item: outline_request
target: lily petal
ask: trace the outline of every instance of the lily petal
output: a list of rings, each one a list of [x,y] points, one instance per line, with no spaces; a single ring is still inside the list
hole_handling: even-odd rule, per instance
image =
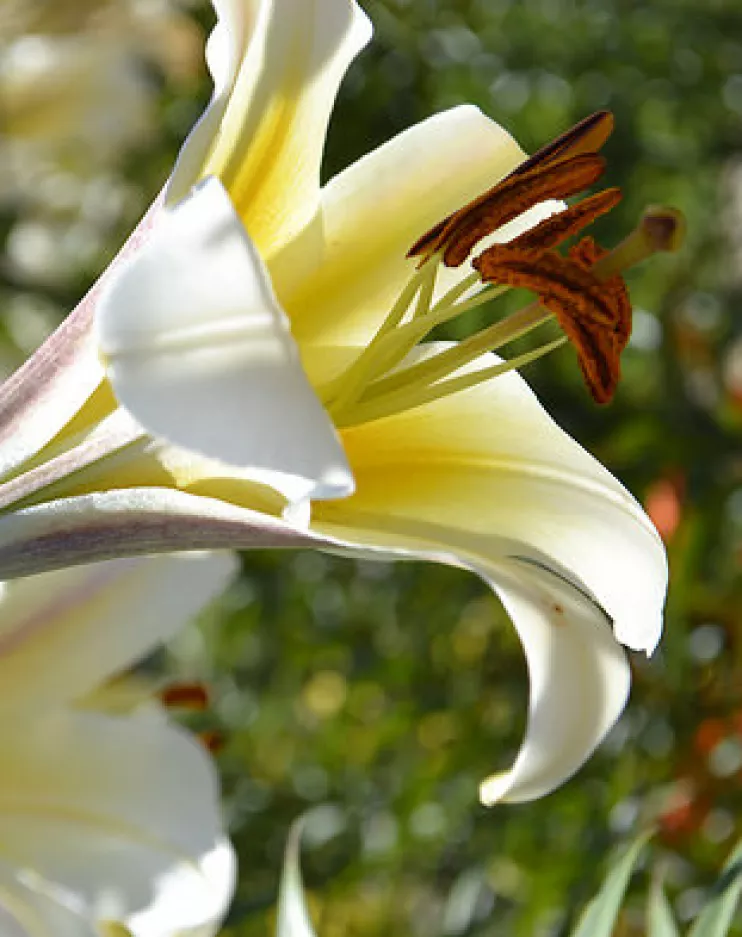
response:
[[[344,442],[358,480],[358,494],[342,503],[316,505],[312,527],[319,533],[356,544],[464,566],[482,575],[499,593],[523,641],[532,683],[529,725],[524,746],[511,773],[484,788],[487,799],[525,800],[549,791],[577,769],[620,715],[628,688],[628,671],[617,641],[651,652],[659,637],[667,574],[662,543],[638,505],[610,474],[556,426],[518,375],[510,374],[411,412],[345,431]]]
[[[526,554],[549,558],[584,584],[613,619],[617,640],[636,650],[653,651],[660,637],[667,578],[666,552],[654,527],[632,495],[602,466],[552,420],[523,379],[514,371],[428,405],[342,432],[343,442],[358,482],[358,494],[341,505],[316,505],[315,520],[355,515],[374,517],[374,525],[394,525],[399,517],[408,531],[449,531],[450,545],[466,549],[467,539],[480,548],[491,537],[523,545]],[[498,359],[486,354],[473,365],[474,369],[491,366]],[[445,346],[434,343],[423,346],[426,354]],[[323,523],[314,525],[318,531],[330,532]]]
[[[99,304],[97,324],[99,342],[117,398],[151,434],[205,456],[250,471],[252,477],[271,485],[293,503],[309,498],[340,498],[353,490],[352,477],[334,428],[306,378],[285,316],[276,299],[262,260],[238,219],[222,186],[213,177],[197,188],[190,198],[164,213],[150,239],[110,283]]]
[[[205,935],[214,933],[225,911],[234,886],[234,855],[221,836],[218,812],[218,790],[214,769],[208,756],[190,737],[150,714],[120,719],[89,714],[59,711],[43,719],[22,720],[2,728],[2,748],[14,755],[6,760],[0,781],[0,828],[4,857],[19,868],[31,868],[41,882],[53,883],[65,893],[79,912],[100,920],[123,921],[136,937],[164,937],[176,934]]]
[[[630,688],[630,670],[625,654],[613,636],[610,620],[603,610],[571,584],[566,583],[549,571],[524,568],[523,563],[513,566],[511,583],[505,570],[498,571],[498,582],[492,584],[515,625],[524,648],[530,679],[529,715],[526,735],[513,767],[484,781],[480,787],[480,799],[488,806],[500,801],[519,802],[536,799],[550,792],[578,770],[617,720],[624,708]]]
[[[271,260],[270,269],[275,288],[292,321],[292,331],[302,344],[363,344],[371,338],[414,271],[415,263],[405,258],[409,248],[429,228],[492,185],[527,157],[507,131],[469,104],[439,113],[403,132],[341,172],[322,189],[322,214],[316,225],[281,254]],[[558,209],[560,203],[548,202],[521,220],[525,229]],[[438,295],[471,270],[467,268],[440,271]],[[502,238],[514,237],[520,231],[508,226]]]
[[[0,861],[0,933],[6,937],[100,937],[100,932],[91,921],[71,908],[69,897],[58,888],[40,882],[32,877]]]
[[[50,441],[76,412],[104,378],[92,336],[93,303],[88,296],[30,359],[3,384],[0,400],[0,477],[9,475]]]
[[[74,416],[104,379],[104,373],[96,347],[93,323],[96,306],[102,291],[121,263],[137,251],[146,240],[160,209],[159,198],[153,204],[104,274],[64,322],[21,367],[3,383],[0,395],[0,477],[10,475],[54,438]]]
[[[166,640],[224,589],[237,568],[232,554],[224,553],[187,556],[165,556],[110,561],[3,584],[0,624],[0,711],[14,719],[20,712],[40,711],[81,697],[141,659]]]
[[[168,206],[176,204],[188,195],[192,187],[202,178],[205,162],[217,135],[242,62],[254,33],[260,0],[211,0],[218,19],[206,43],[205,58],[213,84],[211,100],[189,134],[181,149],[165,190],[165,201]]]
[[[195,495],[167,488],[151,487],[122,489],[61,499],[18,510],[6,516],[0,527],[0,578],[12,579],[67,567],[109,559],[175,551],[316,547],[339,548],[338,542],[298,528],[275,517],[211,497]]]
[[[216,7],[221,18],[209,47],[208,61],[215,83],[215,96],[195,137],[187,142],[171,185],[170,200],[184,196],[188,183],[197,181],[192,174],[208,135],[216,133],[198,177],[214,174],[222,180],[258,249],[266,261],[307,224],[317,210],[319,199],[319,171],[329,117],[340,82],[351,61],[371,38],[371,23],[353,0],[252,0],[247,5],[223,2]]]

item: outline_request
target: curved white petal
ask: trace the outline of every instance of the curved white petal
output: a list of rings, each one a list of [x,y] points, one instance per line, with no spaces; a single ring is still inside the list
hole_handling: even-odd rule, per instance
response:
[[[269,264],[274,285],[291,318],[293,333],[301,343],[362,344],[371,338],[415,268],[415,262],[406,259],[406,252],[422,234],[507,174],[527,156],[511,136],[477,108],[467,105],[439,113],[399,134],[340,173],[323,188],[321,218],[315,226]],[[441,273],[438,293],[472,270],[469,266]],[[553,203],[547,204],[546,213],[554,211]]]
[[[373,514],[382,523],[398,517],[419,523],[422,536],[430,523],[450,532],[452,546],[466,548],[467,542],[476,542],[481,550],[492,536],[523,544],[528,552],[547,557],[585,584],[613,619],[618,640],[636,650],[653,651],[660,637],[668,567],[662,541],[643,510],[629,492],[597,461],[550,418],[524,380],[513,371],[468,390],[402,414],[342,432],[343,442],[357,480],[357,496],[341,505],[316,505],[315,518],[340,516],[344,510]],[[487,354],[471,367],[487,367],[497,360]]]
[[[74,415],[103,379],[103,370],[97,355],[92,332],[93,295],[85,299],[25,363],[4,382],[0,396],[0,477],[10,475],[48,443]]]
[[[7,516],[0,525],[0,577],[15,578],[107,559],[177,551],[242,549],[295,548],[305,546],[334,547],[334,542],[282,521],[276,517],[223,500],[217,496],[203,496],[161,487],[114,490],[62,499],[22,509]]]
[[[166,204],[173,205],[187,196],[193,186],[203,175],[204,165],[209,152],[213,146],[241,65],[253,36],[261,0],[211,0],[217,16],[217,21],[207,41],[205,57],[213,83],[212,97],[205,110],[182,146],[165,191]]]
[[[347,501],[315,505],[313,529],[353,545],[466,566],[485,577],[495,587],[513,618],[523,642],[533,684],[527,739],[512,771],[484,788],[487,799],[526,800],[556,787],[586,759],[620,714],[628,687],[628,672],[618,641],[649,652],[656,646],[661,630],[667,571],[662,543],[639,506],[611,475],[552,422],[519,376],[511,374],[417,410],[346,431],[343,439],[357,479],[357,494]]]
[[[0,602],[0,714],[12,719],[20,712],[38,711],[85,695],[109,678],[134,664],[171,636],[224,589],[235,571],[236,562],[230,553],[151,557],[113,561],[59,571],[3,584]]]
[[[120,265],[138,250],[147,237],[161,206],[157,198],[103,275],[70,315],[21,367],[4,382],[0,394],[0,477],[12,474],[54,438],[77,413],[104,379],[104,373],[97,351],[93,325],[95,310],[101,291]]]
[[[486,806],[500,801],[521,802],[544,796],[566,780],[581,766],[617,720],[624,708],[630,687],[630,670],[625,654],[613,636],[610,620],[601,608],[572,585],[562,581],[547,570],[519,563],[498,572],[498,581],[493,584],[517,630],[525,652],[530,680],[529,716],[525,739],[511,770],[488,778],[480,786],[480,798]]]
[[[184,197],[189,185],[207,174],[217,175],[223,182],[258,248],[266,259],[301,230],[318,209],[319,173],[327,125],[340,81],[350,63],[371,36],[370,22],[353,0],[254,0],[244,3],[216,3],[219,21],[208,47],[208,60],[215,84],[214,98],[196,131],[186,143],[170,186],[169,201]]]
[[[237,873],[237,857],[229,840],[221,837],[212,849],[199,857],[197,863],[199,876],[197,888],[193,889],[193,869],[179,867],[169,871],[163,876],[155,900],[144,910],[134,912],[126,920],[127,927],[134,937],[212,937],[221,931],[221,923],[229,907],[236,887]]]
[[[164,213],[151,239],[111,282],[96,310],[99,342],[117,398],[151,434],[205,456],[241,468],[280,491],[291,503],[307,498],[343,497],[352,490],[352,478],[333,426],[307,380],[285,316],[276,299],[259,254],[243,228],[218,180],[209,179],[181,204]]]
[[[121,719],[61,710],[43,719],[21,720],[0,730],[3,750],[14,757],[5,759],[0,781],[0,835],[5,860],[61,890],[79,913],[98,919],[122,920],[136,937],[171,937],[176,934],[203,935],[215,933],[234,888],[234,857],[220,830],[217,780],[209,757],[192,739],[159,719],[144,716]]]

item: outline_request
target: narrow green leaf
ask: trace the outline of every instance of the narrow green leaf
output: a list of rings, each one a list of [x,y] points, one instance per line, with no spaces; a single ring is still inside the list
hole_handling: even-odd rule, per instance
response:
[[[667,898],[660,880],[656,879],[652,886],[649,898],[647,923],[648,927],[648,937],[681,937],[669,902]]]
[[[587,906],[571,937],[611,937],[632,872],[641,853],[652,834],[651,831],[643,834],[632,843],[609,871],[599,892]]]
[[[740,841],[727,859],[720,878],[713,889],[713,897],[697,918],[689,932],[687,937],[725,937],[730,927],[742,890],[742,841]]]

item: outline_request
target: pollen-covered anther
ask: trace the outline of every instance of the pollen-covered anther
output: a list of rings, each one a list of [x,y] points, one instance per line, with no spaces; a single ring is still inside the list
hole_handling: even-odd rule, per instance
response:
[[[446,266],[453,267],[461,265],[480,241],[540,202],[550,199],[563,199],[578,194],[597,181],[604,172],[606,162],[596,153],[612,133],[614,119],[609,112],[601,111],[585,119],[522,163],[510,174],[486,192],[446,218],[421,237],[408,252],[408,257],[419,257],[421,264],[440,251]]]
[[[204,711],[209,705],[209,695],[207,687],[199,682],[172,682],[159,691],[160,702],[169,709],[178,709],[198,711]]]
[[[546,200],[565,198],[578,194],[596,182],[605,171],[605,160],[597,154],[583,154],[554,164],[538,165],[525,172],[512,175],[451,216],[418,241],[407,254],[411,257],[420,256],[423,262],[440,250],[445,266],[456,267],[464,263],[475,246],[482,240],[538,203]]]
[[[611,188],[599,192],[582,200],[560,212],[549,217],[504,246],[506,248],[516,248],[522,252],[531,252],[538,254],[558,246],[563,242],[577,234],[599,217],[614,208],[621,200],[622,194],[619,188]],[[498,244],[491,249],[496,253]],[[476,259],[472,264],[477,267]]]
[[[592,267],[606,253],[590,238],[585,238],[565,257],[549,250],[535,255],[533,251],[522,251],[514,244],[498,245],[484,252],[474,263],[484,280],[527,289],[537,294],[542,305],[554,314],[563,330],[576,349],[581,369],[593,398],[600,404],[609,402],[615,391],[620,375],[620,356],[631,332],[631,306],[623,279],[617,276],[602,280],[595,276]]]
[[[538,164],[545,165],[584,153],[598,153],[609,138],[615,128],[615,121],[612,112],[605,110],[599,110],[586,117],[538,150],[515,169],[512,174],[521,173]]]

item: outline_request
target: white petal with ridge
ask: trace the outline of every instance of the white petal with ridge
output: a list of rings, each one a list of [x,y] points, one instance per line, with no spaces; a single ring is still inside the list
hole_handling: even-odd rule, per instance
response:
[[[306,378],[286,317],[277,301],[262,260],[238,218],[224,189],[216,179],[208,179],[174,209],[164,212],[151,238],[110,283],[99,305],[97,323],[99,343],[116,396],[151,435],[239,469],[280,491],[292,504],[306,498],[340,498],[353,490],[352,476],[331,421]]]

